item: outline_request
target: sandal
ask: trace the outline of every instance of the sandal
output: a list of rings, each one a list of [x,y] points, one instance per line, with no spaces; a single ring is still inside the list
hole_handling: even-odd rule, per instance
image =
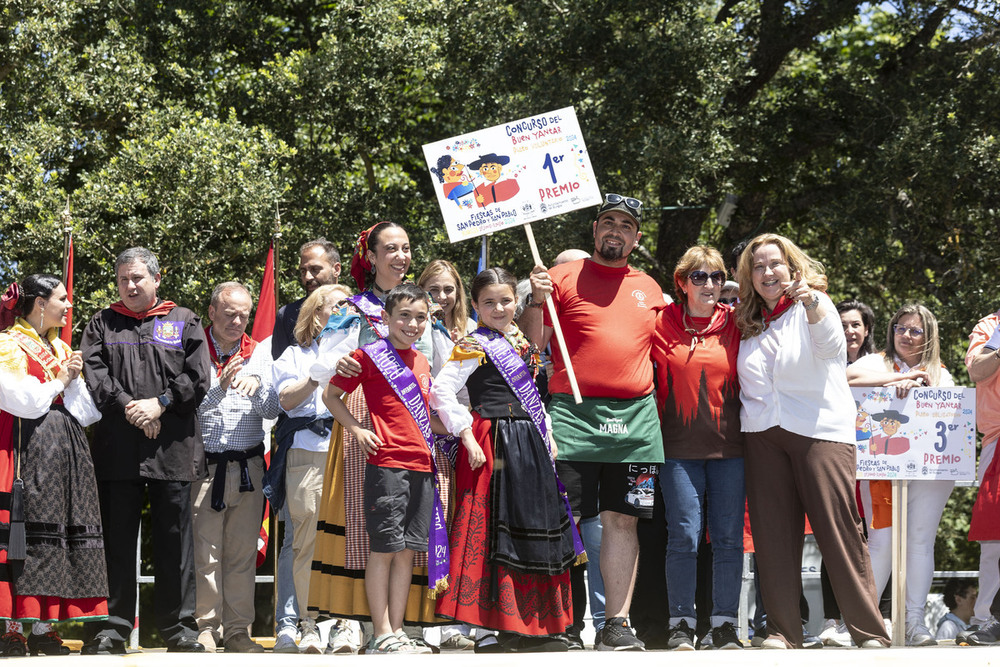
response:
[[[402,640],[396,635],[392,633],[388,633],[377,637],[373,637],[366,651],[366,654],[389,654],[396,653],[411,652],[409,643]]]

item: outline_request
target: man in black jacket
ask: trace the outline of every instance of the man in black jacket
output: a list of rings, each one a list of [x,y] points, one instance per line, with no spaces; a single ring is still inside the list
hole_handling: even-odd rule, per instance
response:
[[[135,551],[145,490],[150,499],[155,583],[154,606],[157,626],[170,651],[199,652],[205,649],[196,639],[194,566],[191,515],[190,483],[206,474],[204,451],[196,412],[210,385],[210,357],[201,322],[193,312],[157,297],[160,275],[157,259],[148,249],[135,247],[121,253],[114,264],[120,301],[94,315],[83,333],[82,346],[87,386],[103,416],[97,427],[92,448],[100,500],[109,580],[109,619],[87,624],[93,638],[83,646],[83,654],[122,654],[135,617],[136,586]]]

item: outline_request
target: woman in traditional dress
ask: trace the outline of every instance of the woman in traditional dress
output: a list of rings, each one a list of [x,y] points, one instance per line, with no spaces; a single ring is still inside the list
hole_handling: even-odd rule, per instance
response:
[[[921,304],[909,303],[899,309],[889,322],[885,351],[863,357],[848,367],[847,376],[851,386],[894,386],[899,397],[905,397],[912,388],[924,386],[954,387],[953,378],[941,362],[937,322],[933,314]],[[934,548],[938,525],[954,484],[953,480],[909,480],[907,492],[905,638],[906,646],[933,646],[937,643],[925,621],[925,604],[932,583],[934,568]],[[871,520],[868,543],[877,591],[883,591],[892,571],[891,502],[891,482],[887,480],[870,480],[861,484],[861,496],[866,515]],[[870,415],[874,422],[882,422],[883,435],[875,435],[869,442],[870,453],[894,453],[905,439],[892,436],[908,418],[892,409]]]
[[[432,385],[431,403],[450,433],[461,438],[463,449],[456,461],[456,497],[450,540],[449,588],[438,598],[438,614],[476,626],[500,631],[499,641],[489,636],[480,639],[476,651],[565,651],[568,645],[558,637],[573,623],[569,568],[584,553],[552,464],[556,446],[548,434],[548,419],[533,381],[537,364],[537,353],[512,321],[516,307],[515,282],[510,273],[496,267],[479,273],[472,285],[472,297],[482,326],[461,341]],[[458,400],[457,393],[467,387],[473,412]]]
[[[10,286],[0,303],[0,488],[0,519],[9,535],[5,552],[0,553],[0,617],[8,620],[0,643],[3,655],[45,654],[62,655],[70,653],[50,624],[64,620],[99,620],[107,617],[107,577],[95,473],[83,427],[101,418],[81,378],[82,356],[57,337],[57,328],[64,326],[71,305],[65,288],[56,276],[36,273]],[[21,620],[34,620],[31,635],[25,640]]]
[[[309,590],[308,609],[324,615],[370,621],[370,613],[365,592],[364,576],[369,547],[364,521],[362,486],[365,456],[355,439],[335,423],[326,466]],[[324,387],[336,371],[347,375],[353,371],[348,353],[385,335],[381,314],[388,291],[402,283],[410,267],[410,244],[405,230],[394,222],[380,222],[360,234],[351,263],[351,274],[357,282],[359,293],[349,298],[346,307],[332,315],[321,335],[319,356],[309,370],[310,377]],[[407,624],[424,625],[435,623],[434,601],[428,597],[428,574],[425,557],[415,559],[414,576],[405,617]],[[370,414],[362,391],[356,391],[344,399],[348,408],[364,428],[372,429]],[[432,355],[428,328],[416,347],[428,357]]]

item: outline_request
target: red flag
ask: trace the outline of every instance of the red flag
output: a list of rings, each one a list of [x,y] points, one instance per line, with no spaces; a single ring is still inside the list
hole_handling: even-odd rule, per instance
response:
[[[257,304],[251,336],[254,340],[261,342],[272,334],[276,317],[276,301],[274,271],[274,244],[272,239],[267,258],[261,289]],[[260,567],[266,559],[269,539],[269,503],[265,500],[261,527],[259,533],[256,566]],[[265,450],[265,469],[270,463],[271,454],[269,446]]]
[[[74,253],[72,235],[69,240],[67,256],[65,262],[65,273],[63,281],[67,291],[67,298],[72,304],[73,291]],[[61,330],[60,337],[66,344],[72,346],[72,307],[66,314],[67,324]]]
[[[254,340],[261,342],[272,334],[276,317],[276,301],[274,271],[274,244],[272,240],[268,254],[260,294],[257,305],[251,336]]]

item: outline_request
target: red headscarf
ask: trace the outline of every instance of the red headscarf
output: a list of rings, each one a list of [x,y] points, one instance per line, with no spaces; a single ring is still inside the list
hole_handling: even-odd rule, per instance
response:
[[[393,224],[389,221],[381,221],[361,232],[356,243],[354,253],[351,260],[350,273],[357,283],[359,291],[366,291],[366,273],[372,269],[372,264],[367,258],[367,253],[369,249],[368,242],[371,232],[377,227],[384,224]]]
[[[12,282],[0,299],[0,331],[10,327],[21,313],[17,307],[20,300],[20,290],[19,285],[16,281]]]

